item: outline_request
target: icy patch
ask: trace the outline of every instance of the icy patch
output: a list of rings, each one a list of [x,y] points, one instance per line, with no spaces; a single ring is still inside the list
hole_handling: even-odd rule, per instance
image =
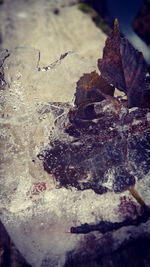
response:
[[[129,109],[129,113],[130,113],[138,109],[138,107],[133,107]]]
[[[111,170],[109,169],[106,177],[107,181],[108,182],[103,183],[103,186],[105,186],[109,189],[112,189],[114,178],[115,173],[114,169]]]
[[[43,192],[43,195],[38,197],[31,207],[26,199],[25,203],[29,206],[26,208],[21,205],[21,195],[17,194],[16,201],[12,201],[8,212],[5,211],[5,214],[3,214],[2,219],[7,229],[15,243],[25,258],[35,267],[40,266],[47,257],[58,264],[47,266],[63,266],[66,253],[74,249],[82,238],[82,234],[81,236],[69,234],[70,227],[79,225],[86,222],[91,223],[99,222],[101,219],[114,221],[118,220],[118,216],[115,210],[119,200],[119,196],[114,194],[97,195],[91,190],[81,192],[74,189],[70,190],[64,189],[53,189],[55,190]],[[112,204],[110,208],[110,200]],[[19,210],[22,206],[23,210]]]

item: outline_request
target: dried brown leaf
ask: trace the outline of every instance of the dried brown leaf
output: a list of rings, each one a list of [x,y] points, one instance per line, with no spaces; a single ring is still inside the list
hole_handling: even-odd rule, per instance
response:
[[[115,23],[114,28],[114,29],[111,34],[110,37],[107,38],[105,46],[103,50],[103,59],[99,59],[98,62],[98,66],[101,72],[102,76],[106,78],[109,83],[114,85],[117,88],[122,91],[125,91],[126,87],[124,74],[123,70],[121,57],[120,52],[120,45],[121,39],[119,29],[119,27],[117,23]]]
[[[107,38],[103,53],[103,59],[98,59],[98,66],[100,70],[102,75],[109,83],[113,85],[120,90],[125,92],[128,97],[128,107],[130,108],[135,106],[138,107],[145,107],[144,103],[146,98],[149,97],[149,90],[147,90],[146,79],[147,65],[143,57],[142,53],[137,51],[129,42],[126,38],[122,38],[120,35],[118,22],[115,20],[114,29],[112,32],[110,37]],[[147,103],[146,106],[147,108]]]
[[[84,74],[79,80],[77,83],[75,98],[75,103],[77,107],[80,105],[89,101],[92,102],[99,102],[104,99],[104,94],[113,96],[114,92],[114,88],[110,85],[108,83],[104,78],[94,71],[93,72]]]

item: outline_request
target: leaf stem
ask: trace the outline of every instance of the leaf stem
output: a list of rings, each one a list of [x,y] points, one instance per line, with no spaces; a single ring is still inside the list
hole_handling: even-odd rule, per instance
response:
[[[145,207],[146,205],[146,204],[135,188],[134,186],[130,186],[128,189],[131,194],[137,201],[141,206]]]

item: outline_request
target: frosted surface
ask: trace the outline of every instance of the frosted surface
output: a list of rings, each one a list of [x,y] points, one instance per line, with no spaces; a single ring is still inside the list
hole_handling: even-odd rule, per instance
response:
[[[2,48],[13,49],[17,47],[32,47],[41,50],[41,61],[43,65],[58,59],[60,55],[66,53],[66,51],[74,51],[87,58],[96,65],[96,63],[98,56],[102,55],[102,50],[105,42],[106,36],[99,28],[95,27],[94,23],[88,15],[80,11],[74,4],[78,2],[73,0],[49,0],[51,1],[43,0],[28,0],[30,1],[22,0],[12,0],[14,1],[6,0],[2,6],[1,4],[0,15],[0,26],[2,42]],[[57,9],[59,13],[57,16],[54,12]]]
[[[2,70],[4,74],[5,87],[1,92],[1,116],[0,120],[1,126],[1,172],[0,186],[1,188],[1,218],[14,242],[20,251],[30,264],[35,267],[46,266],[63,266],[67,253],[73,249],[77,249],[82,243],[84,239],[84,235],[71,235],[69,232],[71,226],[75,226],[84,223],[95,223],[101,220],[116,221],[120,221],[120,215],[118,211],[118,206],[120,202],[120,196],[124,195],[129,196],[127,192],[121,194],[117,194],[110,192],[102,195],[98,195],[92,190],[79,191],[75,189],[58,188],[58,185],[54,177],[43,170],[43,165],[37,156],[48,143],[55,118],[49,107],[51,102],[69,103],[69,105],[73,105],[73,97],[75,90],[75,83],[83,73],[93,71],[93,66],[86,60],[73,53],[69,53],[66,57],[52,64],[45,66],[41,66],[39,60],[39,51],[35,49],[19,48],[9,52],[3,50],[1,54]],[[138,190],[148,205],[150,204],[149,187],[150,185],[149,176],[139,181],[136,186]],[[123,230],[117,236],[117,233],[113,235],[114,241],[116,240],[115,246],[117,246],[127,238],[131,236],[130,227],[128,232]],[[143,230],[141,226],[138,233],[137,227],[131,232],[138,235]],[[144,231],[149,231],[149,223]],[[102,235],[98,234],[97,237]]]

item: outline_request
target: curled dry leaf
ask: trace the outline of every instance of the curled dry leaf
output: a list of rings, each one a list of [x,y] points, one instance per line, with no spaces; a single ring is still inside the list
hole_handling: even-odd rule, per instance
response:
[[[85,74],[81,77],[77,83],[76,91],[75,96],[75,104],[77,107],[81,104],[88,102],[86,101],[94,102],[98,102],[104,99],[103,93],[104,94],[113,96],[114,92],[114,87],[113,87],[110,85],[108,83],[104,78],[94,71],[93,72]]]
[[[94,71],[93,72],[84,74],[79,80],[77,83],[75,97],[75,105],[78,107],[77,112],[75,116],[78,118],[87,119],[94,119],[96,116],[93,105],[92,103],[97,102],[99,102],[105,99],[105,95],[108,95],[113,96],[114,92],[114,87],[108,84],[108,82],[100,75]],[[70,111],[70,116],[72,116],[72,114]]]

